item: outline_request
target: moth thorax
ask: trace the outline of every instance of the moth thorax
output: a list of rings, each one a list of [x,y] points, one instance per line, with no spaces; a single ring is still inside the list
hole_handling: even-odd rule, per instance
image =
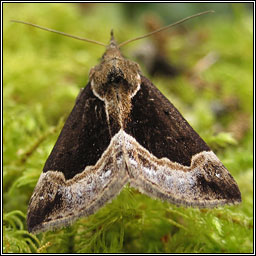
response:
[[[90,79],[92,88],[95,95],[102,100],[106,100],[113,92],[113,89],[118,95],[119,93],[126,94],[127,98],[131,98],[135,95],[138,90],[140,86],[141,80],[139,72],[139,67],[137,64],[125,59],[114,58],[106,62],[104,61],[100,64],[94,67],[90,72]]]
[[[110,70],[107,75],[107,83],[111,84],[115,84],[124,83],[126,82],[125,77],[125,76],[122,70],[118,67],[113,66]]]

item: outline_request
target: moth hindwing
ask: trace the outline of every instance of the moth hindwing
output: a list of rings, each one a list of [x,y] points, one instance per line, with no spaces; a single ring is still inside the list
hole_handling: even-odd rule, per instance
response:
[[[147,78],[142,75],[138,64],[124,58],[121,53],[112,35],[111,41],[107,47],[100,64],[91,69],[88,84],[79,95],[74,107],[65,124],[53,149],[47,160],[29,203],[27,222],[29,232],[39,232],[67,225],[81,216],[87,216],[94,213],[107,202],[115,197],[127,183],[149,196],[165,200],[173,204],[198,207],[214,207],[219,205],[240,203],[241,199],[240,191],[234,179],[217,157],[171,103],[167,99]]]

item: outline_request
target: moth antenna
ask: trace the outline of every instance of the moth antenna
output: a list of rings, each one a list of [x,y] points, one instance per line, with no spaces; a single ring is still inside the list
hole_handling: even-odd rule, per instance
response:
[[[168,29],[174,26],[182,23],[190,19],[206,14],[210,13],[214,13],[214,11],[213,10],[209,10],[204,12],[198,13],[193,15],[182,19],[172,24],[168,25],[156,30],[144,35],[128,40],[119,44],[118,46],[119,48],[131,42],[145,38],[157,33]]]
[[[92,43],[106,47],[107,45],[101,42],[100,42],[93,40],[72,35],[62,32],[52,29],[43,27],[38,25],[27,22],[15,20],[11,20],[11,22],[14,22],[23,24],[32,26],[46,31],[55,33],[65,36],[73,38],[78,40],[85,41],[91,43]]]

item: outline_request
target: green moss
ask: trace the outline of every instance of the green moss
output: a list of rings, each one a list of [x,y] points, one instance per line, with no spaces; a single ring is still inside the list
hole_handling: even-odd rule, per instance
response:
[[[109,31],[113,27],[119,42],[143,33],[142,25],[134,24],[124,18],[129,16],[129,5],[117,4],[93,4],[85,6],[72,4],[14,4],[4,3],[4,68],[3,109],[4,113],[3,126],[3,192],[4,222],[3,232],[4,252],[9,253],[75,253],[110,252],[139,253],[250,253],[253,249],[253,148],[252,121],[253,110],[252,27],[252,17],[242,8],[234,4],[231,9],[235,15],[212,15],[200,23],[200,17],[186,33],[178,33],[170,38],[168,51],[173,62],[186,68],[186,72],[174,78],[155,77],[151,78],[161,91],[172,101],[204,139],[210,144],[237,181],[242,193],[243,204],[236,206],[228,206],[210,210],[203,210],[179,207],[150,198],[127,186],[116,199],[88,218],[82,218],[69,227],[53,232],[47,232],[34,236],[26,231],[26,214],[28,202],[48,155],[52,148],[67,116],[73,105],[80,88],[86,85],[90,68],[96,64],[105,49],[100,47],[73,40],[18,24],[10,23],[10,19],[19,19],[104,42],[109,41]],[[215,62],[199,72],[194,67],[210,53],[215,57]],[[127,57],[137,47],[135,43],[123,49]]]

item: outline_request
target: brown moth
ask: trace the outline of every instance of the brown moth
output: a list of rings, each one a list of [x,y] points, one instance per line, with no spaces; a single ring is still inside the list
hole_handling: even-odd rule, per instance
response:
[[[182,116],[179,112],[155,86],[141,73],[139,65],[123,57],[120,51],[120,47],[132,41],[149,36],[172,26],[170,25],[161,29],[123,43],[117,44],[111,31],[111,39],[101,60],[100,64],[91,69],[88,83],[85,88],[81,91],[52,151],[47,160],[29,203],[27,222],[29,231],[36,233],[67,225],[80,217],[92,214],[118,194],[127,183],[144,193],[152,197],[161,199],[177,205],[200,207],[213,207],[226,204],[235,204],[241,202],[241,195],[236,182],[218,158]],[[95,43],[106,46],[102,43],[73,36],[78,39]],[[20,22],[54,32],[56,31],[28,23]],[[185,18],[176,24],[189,19]],[[57,32],[68,36],[66,33]],[[193,15],[198,16],[205,13]]]

